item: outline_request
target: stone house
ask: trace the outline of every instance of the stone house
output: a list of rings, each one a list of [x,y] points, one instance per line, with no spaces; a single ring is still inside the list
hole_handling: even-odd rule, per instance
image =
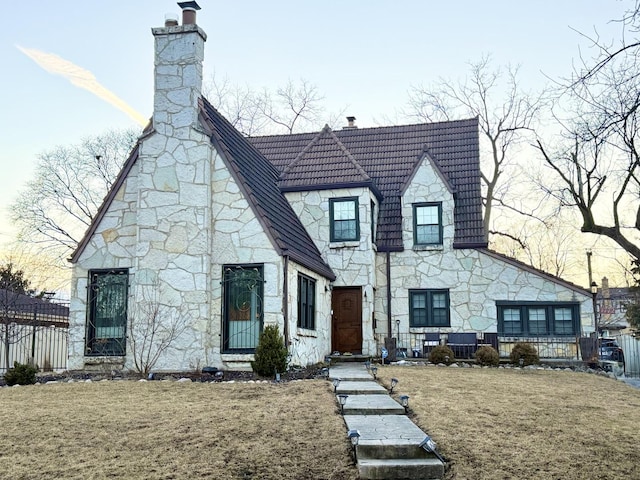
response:
[[[313,364],[334,351],[376,356],[385,337],[403,338],[410,348],[420,348],[427,333],[471,333],[480,342],[492,335],[504,342],[533,337],[575,344],[575,337],[594,327],[590,292],[488,250],[481,201],[477,119],[427,124],[357,129],[351,116],[347,127],[335,131],[327,126],[315,133],[244,138],[201,94],[205,33],[195,22],[196,2],[183,2],[183,23],[151,29],[155,38],[155,87],[153,119],[134,148],[94,220],[71,258],[73,266],[70,321],[69,369],[83,369],[105,364],[132,367],[132,352],[141,342],[141,319],[149,318],[149,306],[156,306],[159,322],[181,321],[177,337],[156,363],[157,370],[186,370],[202,364],[228,369],[247,369],[263,326],[278,325],[295,364]]]

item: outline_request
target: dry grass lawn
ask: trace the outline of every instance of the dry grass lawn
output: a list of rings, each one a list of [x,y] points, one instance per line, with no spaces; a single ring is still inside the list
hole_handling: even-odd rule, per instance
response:
[[[577,479],[640,479],[638,456],[640,441],[640,391],[618,381],[589,374],[551,371],[422,367],[384,367],[379,369],[379,376],[387,387],[392,376],[400,380],[394,391],[409,396],[414,421],[432,436],[449,463],[445,477],[449,479]]]
[[[330,384],[321,380],[275,384],[143,382],[126,381],[40,385],[0,389],[0,478],[5,479],[206,479],[355,479],[359,476],[351,457],[344,424],[338,413]]]

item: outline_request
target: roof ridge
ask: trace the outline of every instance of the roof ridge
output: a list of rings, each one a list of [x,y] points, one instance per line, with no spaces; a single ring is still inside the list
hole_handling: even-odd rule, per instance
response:
[[[295,158],[281,173],[280,178],[281,178],[293,168],[297,163],[301,161],[304,156],[318,141],[321,137],[325,131],[329,131],[331,130],[328,124],[325,125],[312,139],[300,152]]]
[[[332,137],[337,143],[339,147],[351,162],[361,175],[363,175],[366,180],[372,180],[371,178],[364,169],[361,165],[353,156],[343,143],[335,134],[331,128],[329,128],[329,132]]]

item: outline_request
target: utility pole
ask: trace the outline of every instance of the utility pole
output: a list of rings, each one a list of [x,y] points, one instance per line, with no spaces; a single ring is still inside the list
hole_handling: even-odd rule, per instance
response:
[[[598,323],[597,300],[597,285],[595,281],[593,281],[592,266],[591,260],[592,258],[592,252],[589,248],[586,253],[587,257],[588,273],[590,289],[592,294],[593,307],[594,319],[594,329],[595,333],[594,338],[594,356],[596,363],[598,362],[599,352],[599,340]]]

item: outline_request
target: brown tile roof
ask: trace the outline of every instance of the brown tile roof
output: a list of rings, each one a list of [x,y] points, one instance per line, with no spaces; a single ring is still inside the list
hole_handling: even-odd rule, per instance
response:
[[[356,163],[361,167],[384,197],[380,205],[380,213],[378,221],[377,245],[379,250],[402,250],[401,209],[401,192],[407,180],[412,174],[426,150],[454,189],[455,201],[455,247],[486,246],[482,217],[482,208],[480,184],[479,145],[477,118],[464,120],[433,123],[371,128],[345,129],[332,132]],[[253,137],[249,139],[272,163],[283,174],[319,134],[307,133],[301,134]],[[326,170],[324,179],[316,174],[314,178],[320,183],[331,183],[337,177]]]
[[[325,188],[334,188],[335,184],[366,186],[372,185],[372,181],[369,176],[336,136],[329,126],[325,126],[305,147],[290,164],[285,167],[280,176],[279,185],[282,191],[301,190],[313,190]]]
[[[291,259],[307,268],[332,280],[335,279],[335,274],[322,258],[320,252],[281,191],[278,186],[279,173],[267,159],[216,110],[206,99],[202,98],[200,102],[201,112],[201,120],[210,131],[212,142],[226,159],[247,200],[281,255],[288,255]]]

